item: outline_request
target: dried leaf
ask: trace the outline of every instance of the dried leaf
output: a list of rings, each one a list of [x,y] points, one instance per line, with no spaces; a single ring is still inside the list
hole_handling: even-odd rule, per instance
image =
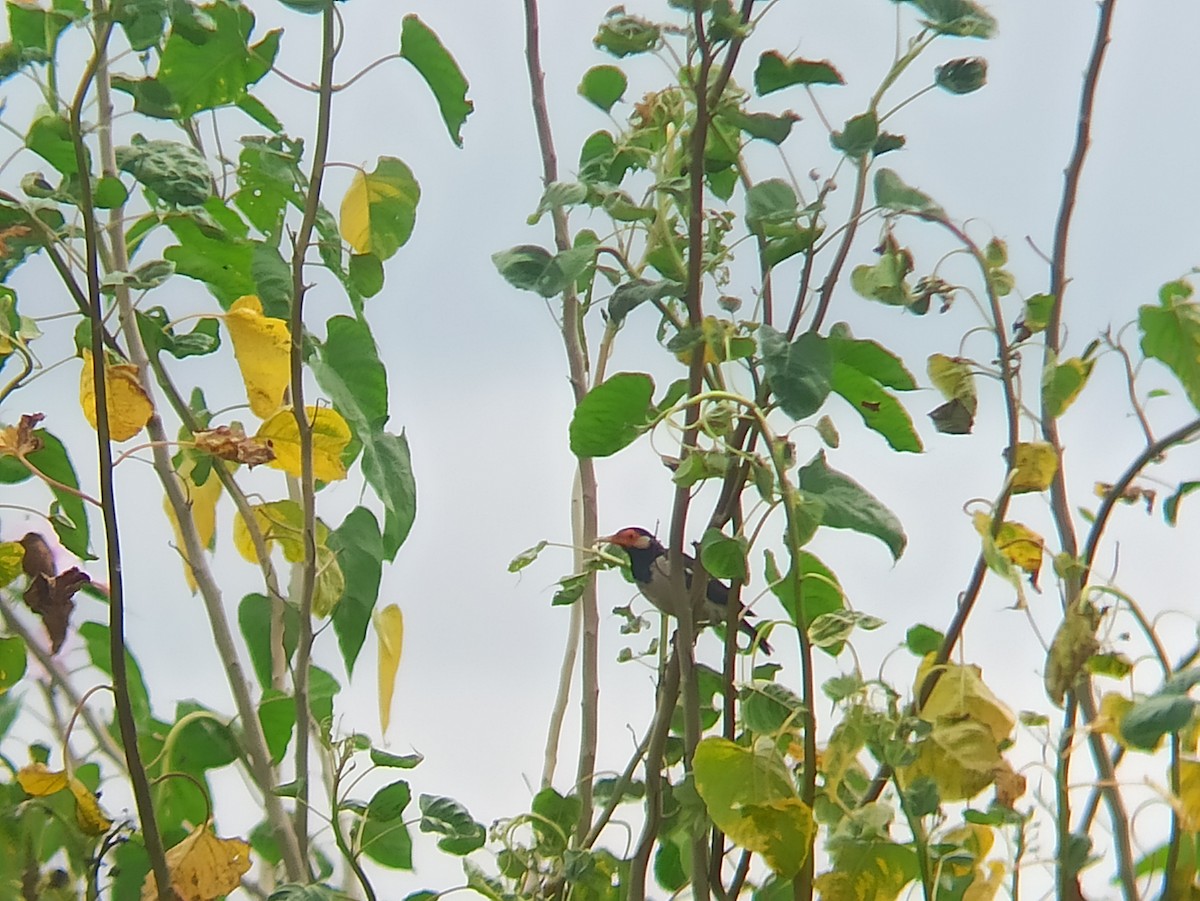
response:
[[[72,568],[56,576],[38,575],[32,578],[23,598],[34,613],[40,616],[51,640],[51,652],[56,654],[64,643],[70,618],[75,606],[73,595],[92,579],[76,567]]]
[[[397,673],[403,646],[403,614],[397,605],[393,604],[374,614],[373,620],[379,642],[378,665],[379,712],[382,731],[385,735],[390,724],[391,709]]]
[[[284,320],[263,315],[261,302],[257,296],[247,295],[234,302],[224,317],[244,383],[252,412],[263,420],[270,417],[280,406],[290,381],[290,365],[291,339],[287,324]]]
[[[1157,497],[1157,490],[1134,485],[1130,485],[1121,492],[1117,499],[1123,503],[1132,504],[1140,501],[1145,503],[1147,513],[1152,513]],[[1115,488],[1113,484],[1097,481],[1094,486],[1094,491],[1097,497],[1104,498]]]
[[[40,533],[29,532],[20,539],[20,543],[24,551],[21,566],[26,575],[32,578],[39,576],[52,577],[57,574],[57,567],[52,549]]]
[[[113,441],[122,442],[128,440],[140,433],[153,414],[153,405],[139,382],[137,366],[130,364],[105,364],[106,403],[110,435]],[[95,385],[91,352],[85,349],[82,353],[83,365],[80,376],[80,403],[85,417],[93,429],[97,428]]]
[[[52,771],[39,761],[22,768],[17,775],[18,783],[26,793],[35,797],[46,797],[68,788],[75,799],[77,823],[85,833],[96,836],[105,834],[112,826],[112,821],[105,816],[94,793],[77,778],[62,771]]]
[[[0,430],[0,455],[10,455],[22,457],[41,449],[42,441],[33,433],[37,426],[44,418],[44,414],[23,414],[17,426],[7,426]]]
[[[239,838],[219,839],[211,830],[207,821],[166,853],[172,886],[180,901],[212,901],[233,891],[240,886],[240,878],[250,870],[250,846]],[[159,898],[153,873],[149,873],[143,884],[142,901],[155,901]]]
[[[247,465],[251,467],[271,462],[276,456],[270,444],[247,436],[241,426],[236,424],[231,426],[220,426],[214,429],[195,432],[193,438],[196,449],[210,454],[221,459]]]
[[[1069,607],[1052,641],[1045,665],[1044,682],[1048,695],[1057,706],[1062,707],[1066,692],[1073,688],[1087,661],[1100,648],[1096,635],[1100,618],[1100,611],[1090,605],[1077,603]]]
[[[310,406],[305,409],[312,427],[313,463],[314,478],[327,482],[344,479],[347,473],[341,456],[352,437],[349,426],[340,414],[331,408]],[[302,475],[299,431],[292,409],[284,409],[279,411],[263,424],[256,436],[256,440],[271,445],[275,453],[275,459],[268,464],[298,478]]]

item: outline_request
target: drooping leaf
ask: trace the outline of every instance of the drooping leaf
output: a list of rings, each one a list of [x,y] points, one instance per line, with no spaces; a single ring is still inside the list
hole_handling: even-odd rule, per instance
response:
[[[116,149],[116,159],[120,169],[133,175],[135,179],[162,201],[181,206],[200,206],[212,195],[212,173],[205,158],[193,148],[177,142],[163,140],[140,141]]]
[[[868,427],[880,433],[894,450],[920,453],[923,447],[905,408],[884,386],[902,390],[914,390],[916,383],[899,358],[874,341],[854,339],[843,322],[831,329],[829,344],[833,359],[831,389],[849,402]]]
[[[225,839],[218,838],[206,822],[195,829],[184,839],[167,851],[166,860],[170,872],[172,888],[182,901],[213,901],[240,887],[241,879],[251,868],[250,845],[239,838]],[[158,898],[156,878],[152,873],[147,875],[143,890],[143,901]]]
[[[422,794],[418,800],[422,815],[419,829],[423,832],[441,835],[437,845],[443,851],[460,856],[470,853],[482,847],[486,839],[486,831],[483,825],[474,820],[460,803],[450,798]]]
[[[177,472],[182,491],[187,502],[198,539],[202,547],[211,550],[215,545],[216,522],[216,506],[222,492],[222,482],[213,474],[200,486],[193,480],[194,461],[186,459]],[[175,510],[165,495],[163,501],[164,512],[171,524],[176,541],[176,547],[182,558],[185,579],[191,592],[195,594],[197,586]]]
[[[378,700],[382,735],[386,734],[390,723],[392,702],[397,674],[403,646],[403,614],[397,605],[391,604],[375,614],[373,618],[378,640]]]
[[[1014,494],[1045,491],[1049,488],[1058,470],[1058,453],[1052,445],[1042,442],[1022,442],[1017,445],[1012,463],[1012,489]]]
[[[383,538],[384,551],[387,559],[392,560],[410,532],[416,516],[416,488],[409,445],[404,430],[398,435],[381,429],[366,436],[360,436],[364,444],[362,466],[364,477],[383,503],[385,511]]]
[[[260,300],[255,295],[247,295],[234,302],[224,320],[230,336],[252,411],[265,420],[278,410],[290,380],[291,339],[286,320],[264,316]]]
[[[332,620],[341,653],[348,674],[352,676],[358,655],[364,642],[373,611],[378,598],[384,557],[383,537],[374,514],[364,507],[355,507],[330,537],[329,544],[337,555],[346,580],[345,592],[341,601],[334,610]]]
[[[1056,418],[1062,415],[1081,393],[1092,371],[1094,360],[1084,360],[1078,357],[1072,357],[1060,363],[1049,362],[1043,370],[1041,388],[1043,409],[1047,415]]]
[[[639,436],[654,412],[652,401],[654,388],[654,381],[647,374],[626,372],[616,374],[587,393],[575,409],[569,428],[570,449],[579,457],[599,457],[610,456],[625,447]]]
[[[272,683],[271,621],[272,617],[272,601],[264,595],[252,593],[243,597],[238,607],[238,623],[248,650],[252,667],[264,692]],[[290,661],[297,643],[299,628],[298,610],[293,606],[284,604],[281,610],[284,658],[285,664]]]
[[[1066,693],[1072,689],[1079,677],[1083,675],[1086,661],[1098,651],[1099,644],[1095,635],[1099,624],[1099,611],[1089,605],[1076,603],[1066,609],[1063,620],[1053,637],[1044,670],[1044,685],[1051,700],[1060,708],[1063,704]]]
[[[978,90],[986,84],[987,72],[987,60],[980,57],[970,57],[951,60],[935,69],[935,84],[953,94],[967,94]]]
[[[401,34],[400,55],[414,66],[430,88],[451,138],[457,146],[462,147],[461,128],[475,106],[467,97],[468,83],[457,63],[434,32],[415,14],[410,13],[403,18]]]
[[[972,0],[911,0],[925,15],[924,23],[940,34],[963,37],[973,37],[986,39],[992,37],[996,29],[996,20],[992,15]]]
[[[849,529],[877,537],[886,544],[896,560],[903,553],[907,540],[902,526],[895,514],[850,477],[829,467],[822,450],[810,463],[799,470],[798,486],[805,494],[822,502],[825,508],[820,524],[834,528]]]
[[[833,131],[829,140],[834,148],[841,151],[851,158],[858,159],[872,152],[879,137],[879,123],[875,112],[869,111],[846,120],[842,131]]]
[[[127,441],[140,433],[154,413],[153,404],[141,386],[137,367],[132,364],[105,364],[104,371],[107,416],[110,436],[116,442]],[[80,375],[80,404],[85,417],[93,429],[97,428],[97,410],[96,387],[91,351],[83,350],[83,364]]]
[[[658,46],[661,36],[661,31],[658,25],[633,15],[627,14],[623,6],[617,6],[610,10],[602,22],[594,39],[594,45],[618,58],[649,52]]]
[[[1162,736],[1180,731],[1191,721],[1196,709],[1196,702],[1186,695],[1160,693],[1135,702],[1120,721],[1120,733],[1126,743],[1136,748],[1149,750],[1155,748]]]
[[[356,831],[355,837],[366,856],[378,863],[394,869],[412,869],[412,841],[402,814],[411,800],[411,793],[407,782],[399,780],[377,791],[368,803],[364,819]]]

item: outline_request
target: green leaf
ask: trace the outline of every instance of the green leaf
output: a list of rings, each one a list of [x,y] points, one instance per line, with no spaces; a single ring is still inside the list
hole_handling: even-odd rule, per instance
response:
[[[623,6],[617,6],[610,10],[602,22],[594,39],[595,46],[619,58],[652,51],[659,45],[661,34],[659,26],[639,17],[626,14]]]
[[[902,391],[911,391],[918,387],[915,379],[898,356],[877,342],[867,339],[855,339],[846,323],[837,323],[832,328],[829,338],[831,351],[835,362],[850,366],[886,387]]]
[[[964,37],[991,38],[996,31],[996,19],[971,0],[910,0],[926,15],[925,24],[941,34]]]
[[[872,632],[885,624],[884,620],[856,611],[843,609],[828,613],[814,619],[809,628],[809,639],[815,647],[823,648],[842,645],[850,636],[856,627]]]
[[[1052,362],[1043,369],[1041,390],[1043,409],[1047,415],[1056,418],[1062,415],[1078,396],[1085,386],[1095,362],[1075,357],[1056,365]]]
[[[504,279],[519,289],[533,291],[544,297],[552,297],[561,293],[583,273],[595,257],[596,248],[589,245],[571,248],[552,256],[549,252],[535,245],[521,245],[492,255],[493,263]]]
[[[460,856],[468,854],[482,847],[486,839],[486,831],[483,825],[474,820],[463,805],[451,798],[422,794],[419,798],[419,805],[422,815],[419,828],[421,832],[438,834],[443,836],[438,842],[438,847],[448,853]]]
[[[382,290],[384,283],[384,271],[381,259],[374,253],[366,254],[351,254],[349,262],[348,273],[351,281],[362,296],[368,298],[375,296]]]
[[[842,131],[834,131],[831,136],[831,143],[834,148],[840,150],[851,158],[861,158],[872,151],[879,136],[878,120],[874,112],[869,111],[847,120]]]
[[[609,299],[607,310],[610,320],[619,326],[631,311],[643,303],[650,301],[681,297],[685,287],[677,282],[670,280],[652,281],[641,278],[623,282],[616,287]]]
[[[535,818],[531,821],[531,825],[539,841],[540,851],[550,856],[561,854],[567,847],[579,816],[580,808],[580,799],[573,795],[564,797],[551,788],[544,788],[536,794],[531,805]]]
[[[70,126],[66,119],[59,115],[47,114],[34,119],[29,128],[25,141],[26,147],[46,160],[59,172],[65,176],[71,176],[79,173],[74,143],[72,139]]]
[[[364,854],[374,861],[390,868],[412,870],[411,850],[412,846],[411,837],[402,815],[411,800],[411,793],[407,782],[400,780],[377,791],[368,804],[364,819],[356,830],[355,836]]]
[[[746,222],[751,231],[761,235],[774,236],[780,233],[779,228],[793,225],[799,213],[797,196],[791,185],[783,179],[770,179],[753,185],[746,193]]]
[[[51,491],[56,499],[51,508],[51,524],[62,545],[75,556],[83,560],[96,559],[89,551],[90,537],[86,506],[78,494],[79,482],[66,450],[61,441],[46,430],[40,429],[33,432],[43,445],[40,449],[27,455],[26,460],[40,472],[74,491],[51,486]]]
[[[62,14],[57,8],[52,11],[45,10],[37,6],[18,3],[7,3],[9,33],[13,45],[39,61],[46,61],[53,57],[60,35],[72,21],[72,17]]]
[[[641,434],[654,411],[652,400],[654,388],[654,381],[647,374],[626,372],[616,374],[587,393],[575,409],[569,428],[569,442],[572,453],[580,457],[603,457],[612,455],[632,442]]]
[[[326,339],[318,345],[317,357],[312,366],[318,385],[326,392],[359,440],[365,441],[366,437],[381,431],[388,421],[388,390],[386,370],[380,360],[374,338],[368,326],[361,320],[346,316],[333,316],[326,322]]]
[[[799,872],[810,851],[815,829],[811,810],[798,797],[789,772],[782,759],[773,749],[745,748],[725,739],[709,737],[702,740],[696,748],[693,761],[695,785],[713,822],[735,843],[759,851],[772,869],[780,876],[791,878]]]
[[[340,901],[344,898],[343,894],[325,885],[319,884],[312,884],[304,885],[289,883],[278,887],[268,896],[267,901]],[[280,0],[287,5],[297,4],[298,0]],[[317,0],[327,4],[332,0]]]
[[[409,239],[413,230],[420,197],[420,187],[407,164],[395,157],[380,156],[373,171],[359,170],[355,175],[341,205],[339,221],[342,235],[356,253],[373,253],[382,260],[390,259]]]
[[[222,228],[206,225],[203,229],[191,216],[172,216],[165,222],[180,244],[166,247],[162,256],[175,264],[178,273],[204,282],[225,310],[241,296],[254,294],[258,288],[251,274],[254,256],[253,243]]]
[[[331,674],[317,666],[313,666],[310,675],[310,705],[315,723],[320,726],[323,734],[328,736],[332,725],[333,713],[333,699],[339,693],[341,686]]]
[[[952,60],[935,69],[935,84],[953,94],[969,94],[979,89],[986,83],[987,69],[987,61],[979,56]]]
[[[442,117],[451,138],[457,146],[462,147],[461,127],[473,110],[473,102],[466,97],[468,83],[452,55],[448,52],[435,33],[414,14],[407,14],[403,20],[401,36],[400,55],[414,66],[432,91]]]
[[[936,218],[945,218],[945,212],[926,194],[908,185],[892,169],[882,168],[875,173],[874,188],[877,205],[886,209],[927,215]]]
[[[239,758],[239,742],[229,727],[205,707],[193,701],[184,701],[177,704],[174,718],[177,723],[195,712],[205,715],[190,721],[179,730],[169,758],[169,767],[196,774],[230,765]]]
[[[738,692],[742,703],[741,713],[745,727],[752,732],[762,735],[778,735],[786,729],[795,729],[800,723],[804,708],[802,700],[784,685],[772,681],[756,680]]]
[[[266,235],[277,235],[280,229],[284,208],[289,203],[299,210],[303,205],[302,187],[307,180],[298,167],[303,151],[303,142],[282,136],[247,136],[242,139],[242,149],[238,157],[237,182],[239,187],[233,198],[234,204],[259,231]]]
[[[745,582],[749,576],[746,560],[746,547],[744,539],[725,535],[720,529],[709,528],[702,537],[700,547],[700,558],[704,568],[710,576],[720,579],[735,579]]]
[[[793,624],[806,629],[817,617],[845,608],[845,599],[839,582],[835,574],[816,556],[803,550],[785,578],[781,577],[774,555],[769,550],[764,553],[765,561],[765,575],[771,589],[787,612]],[[824,648],[835,655],[840,648]]]
[[[264,691],[272,685],[271,634],[271,600],[264,595],[252,593],[243,598],[238,607],[238,623],[250,655],[251,665]],[[292,658],[297,644],[299,629],[298,611],[294,606],[285,604],[282,611],[285,653],[288,661]]]
[[[422,763],[424,756],[418,753],[407,755],[396,755],[372,747],[369,754],[372,765],[392,768],[411,769]]]
[[[905,644],[909,651],[918,657],[923,657],[940,649],[944,639],[943,633],[926,625],[917,624],[907,629]]]
[[[1173,494],[1163,504],[1163,515],[1168,524],[1174,526],[1178,523],[1179,506],[1184,497],[1200,488],[1200,481],[1186,481],[1181,483]]]
[[[167,0],[118,0],[112,4],[111,13],[114,20],[121,25],[132,50],[143,51],[158,45],[162,37],[167,17]]]
[[[818,61],[808,60],[798,57],[786,59],[776,51],[770,51],[761,55],[754,74],[755,91],[761,96],[795,85],[833,84],[840,85],[845,83],[843,78],[836,68],[826,60]]]
[[[203,356],[214,352],[220,347],[219,320],[215,317],[201,318],[192,331],[185,334],[176,334],[169,322],[167,311],[162,307],[157,306],[144,310],[140,309],[136,311],[139,330],[143,341],[152,354],[166,352],[179,359],[195,356]]]
[[[113,87],[134,96],[136,111],[155,118],[188,119],[201,111],[235,104],[245,96],[248,88],[269,72],[278,51],[282,32],[278,29],[270,32],[258,43],[249,46],[248,40],[255,21],[253,13],[243,4],[216,2],[199,8],[211,22],[212,28],[203,32],[203,38],[183,33],[177,26],[163,49],[156,77],[136,80],[114,78]]]
[[[296,720],[296,704],[293,698],[280,691],[270,688],[264,688],[263,698],[258,705],[258,716],[271,758],[272,766],[282,762],[293,733]]]
[[[95,622],[84,622],[78,628],[78,633],[85,643],[92,665],[109,677],[113,675],[110,645],[110,631],[107,625]],[[148,725],[152,719],[148,692],[139,665],[127,648],[125,653],[127,677],[131,708],[135,722],[141,725]]]
[[[850,477],[828,467],[823,450],[806,466],[799,470],[798,487],[805,493],[825,503],[822,525],[834,528],[849,529],[877,537],[886,544],[896,560],[903,553],[907,540],[901,524],[895,514]]]
[[[585,572],[564,577],[557,583],[559,587],[552,599],[551,606],[569,606],[575,603],[583,594],[591,578],[591,573]]]
[[[581,204],[585,201],[588,195],[588,189],[585,184],[578,182],[571,182],[555,181],[546,186],[535,212],[527,220],[528,224],[533,225],[538,223],[544,213]]]
[[[275,318],[288,319],[291,309],[293,293],[293,275],[290,265],[284,260],[277,247],[272,243],[254,241],[253,246],[250,273],[255,285],[255,293],[261,301],[264,315]]]
[[[1049,323],[1049,318],[1053,308],[1055,300],[1053,296],[1048,294],[1035,294],[1025,300],[1023,319],[1014,325],[1020,340],[1045,330]]]
[[[621,99],[627,87],[627,78],[622,70],[613,65],[599,65],[591,68],[584,75],[578,88],[579,94],[605,112],[610,112],[613,105]]]
[[[0,638],[0,694],[4,694],[21,680],[25,673],[27,664],[27,651],[24,641],[18,636]]]
[[[408,441],[403,431],[398,435],[380,430],[363,436],[363,455],[362,466],[364,477],[382,501],[385,509],[385,519],[383,531],[383,548],[386,559],[392,560],[410,532],[416,515],[416,490]]]
[[[1165,735],[1178,732],[1189,723],[1196,708],[1196,702],[1186,695],[1176,694],[1157,694],[1136,702],[1120,722],[1120,733],[1126,743],[1140,749],[1150,750],[1156,747],[1160,739]]]
[[[782,411],[795,420],[806,418],[819,410],[831,390],[833,359],[825,337],[808,331],[789,344],[785,335],[764,324],[758,332],[760,346],[766,378]]]
[[[777,146],[782,144],[789,136],[795,122],[800,121],[800,117],[791,111],[778,115],[763,112],[749,113],[735,107],[720,112],[720,117],[747,134],[753,138],[765,140]]]
[[[1200,305],[1191,299],[1193,292],[1191,284],[1182,280],[1164,285],[1159,292],[1160,306],[1145,305],[1139,308],[1139,326],[1142,333],[1141,346],[1145,355],[1159,360],[1169,367],[1180,381],[1193,405],[1200,410]]]
[[[853,339],[845,323],[839,323],[830,331],[829,344],[834,361],[831,376],[831,389],[849,402],[867,426],[882,435],[894,450],[920,453],[923,447],[906,410],[883,386],[904,390],[916,389],[915,381],[898,357],[874,341]]]
[[[535,545],[523,551],[512,559],[508,565],[507,570],[510,573],[515,573],[520,571],[532,564],[546,547],[548,543],[543,539]]]
[[[134,176],[136,180],[165,202],[182,206],[197,206],[203,204],[212,193],[212,175],[205,158],[191,147],[177,142],[164,140],[140,141],[135,140],[133,145],[116,147],[116,160],[120,169]]]
[[[384,554],[383,537],[373,512],[360,506],[351,511],[342,523],[329,537],[329,546],[336,554],[346,580],[346,586],[341,600],[333,610],[332,621],[347,674],[352,676],[357,658],[365,639],[373,611],[378,600]]]

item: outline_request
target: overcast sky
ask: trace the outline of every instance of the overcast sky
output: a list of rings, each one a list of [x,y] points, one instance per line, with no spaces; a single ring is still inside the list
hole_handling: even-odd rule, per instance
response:
[[[540,773],[543,740],[569,613],[549,606],[553,582],[572,568],[568,552],[550,552],[518,578],[505,572],[512,556],[541,539],[569,541],[568,501],[574,466],[565,441],[571,403],[561,343],[547,305],[506,285],[493,270],[490,253],[520,243],[551,243],[549,224],[525,224],[540,195],[540,170],[524,72],[521,4],[458,0],[352,0],[341,7],[348,29],[338,80],[397,48],[402,15],[415,11],[440,34],[468,77],[476,110],[464,129],[465,149],[452,146],[425,86],[402,61],[383,66],[337,99],[331,159],[371,167],[381,153],[409,163],[424,192],[412,241],[388,264],[386,289],[367,308],[390,378],[393,428],[407,428],[418,486],[417,526],[385,577],[381,603],[399,603],[406,616],[406,640],[388,746],[428,757],[411,776],[415,791],[455,795],[484,823],[525,810]],[[989,59],[988,85],[969,97],[933,92],[903,110],[888,128],[908,135],[908,146],[885,161],[985,241],[994,234],[1007,239],[1020,295],[1046,290],[1048,253],[1097,7],[1087,0],[1041,4],[1008,0],[989,4],[1001,27],[993,42],[944,39],[931,49],[904,82],[915,91],[948,59],[979,54]],[[1194,4],[1147,0],[1119,6],[1071,248],[1067,351],[1078,353],[1100,330],[1129,323],[1160,286],[1196,265],[1200,186],[1193,169],[1196,97],[1189,90],[1200,11]],[[970,498],[995,496],[1003,471],[999,390],[985,386],[975,437],[939,436],[924,415],[941,401],[928,389],[904,398],[928,450],[921,456],[894,454],[837,400],[829,403],[843,443],[829,458],[895,509],[907,527],[911,547],[895,566],[883,546],[863,536],[820,534],[812,548],[839,574],[855,607],[889,620],[889,627],[862,643],[869,672],[917,619],[944,628],[974,561],[979,541],[960,506]],[[230,712],[198,600],[188,596],[156,502],[122,509],[129,544],[130,634],[163,715],[188,696]],[[757,53],[770,49],[834,62],[848,85],[819,90],[824,112],[835,124],[860,111],[890,62],[898,7],[884,0],[778,3],[744,55],[739,80],[747,86]],[[612,61],[590,43],[609,2],[572,0],[543,4],[544,63],[563,179],[570,178],[582,139],[610,122],[575,93],[588,67]],[[1153,611],[1195,607],[1191,595],[1175,593],[1196,582],[1195,520],[1186,509],[1176,531],[1132,508],[1119,510],[1112,532],[1122,540],[1118,583]],[[1095,373],[1096,384],[1063,422],[1075,503],[1094,505],[1090,484],[1115,478],[1141,446],[1125,403],[1117,360],[1107,356]],[[965,654],[1012,705],[1050,712],[1040,688],[1043,653],[1026,617],[1007,609],[1012,595],[998,583],[987,588],[965,642]],[[921,382],[929,352],[993,359],[986,334],[959,341],[979,320],[969,301],[920,319],[854,296],[847,284],[837,296],[834,317],[904,353]],[[618,575],[602,575],[602,768],[620,769],[649,718],[654,672],[641,663],[617,664],[619,621],[606,613],[633,595]],[[601,530],[669,522],[672,485],[647,441],[599,463]],[[785,149],[793,171],[831,173],[837,159],[802,89],[795,89],[757,102],[760,109],[792,108],[803,118]],[[315,78],[317,20],[256,0],[260,28],[286,28],[279,68],[306,82]],[[650,371],[662,385],[683,371],[653,344],[651,313],[637,311],[609,369]],[[338,700],[343,728],[378,735],[372,639],[349,691]],[[453,884],[458,865],[419,845],[416,874],[380,874],[378,885],[386,896]],[[228,505],[222,507],[219,556],[231,610],[244,592],[258,590],[255,570],[230,553]],[[260,94],[296,134],[311,131],[311,98],[277,81]],[[671,75],[660,62],[631,61],[631,86],[616,116]],[[1048,636],[1058,622],[1058,599],[1048,566],[1031,614]],[[946,245],[911,222],[900,231],[928,271]],[[324,492],[321,516],[333,524],[358,500],[353,483]],[[230,359],[189,369],[215,379],[209,394],[237,404],[241,385],[220,380]],[[122,467],[122,488],[131,497],[155,497],[149,466]],[[1048,531],[1046,503],[1032,496],[1015,503],[1013,517]],[[1184,419],[1187,405],[1168,398],[1152,408],[1163,432]],[[78,364],[67,364],[43,380],[48,391],[75,392]],[[18,278],[25,313],[36,290],[51,291],[44,269]],[[1168,465],[1173,478],[1197,477],[1195,452],[1185,448]],[[352,170],[336,167],[329,174],[327,203],[336,209]],[[868,223],[849,262],[868,262],[879,225]],[[334,636],[322,635],[317,660],[341,676]],[[784,175],[776,157],[757,153],[754,178]],[[336,293],[316,300],[316,332],[323,314],[346,311]],[[248,829],[254,815],[225,810],[221,831]],[[90,435],[79,419],[50,426],[69,441]],[[558,788],[571,787],[570,728]],[[1182,645],[1194,632],[1190,617],[1171,621]],[[87,658],[78,642],[68,642],[66,660],[80,666]],[[30,524],[5,517],[5,537],[19,537]],[[659,3],[626,3],[629,10],[660,17]],[[884,671],[904,683],[907,663],[896,658]],[[779,658],[795,672],[795,650],[782,641]],[[278,494],[277,480],[256,474],[253,485]],[[801,459],[816,453],[815,438],[802,436]],[[902,34],[914,31],[909,6],[902,6]],[[716,644],[709,639],[699,654],[715,664]],[[100,608],[83,603],[80,612],[100,619]],[[1100,569],[1114,567],[1111,541]]]

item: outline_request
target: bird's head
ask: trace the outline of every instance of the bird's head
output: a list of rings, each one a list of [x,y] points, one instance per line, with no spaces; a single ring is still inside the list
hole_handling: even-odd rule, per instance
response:
[[[602,540],[630,551],[661,549],[661,545],[652,533],[640,527],[626,527],[611,535],[601,539]]]

